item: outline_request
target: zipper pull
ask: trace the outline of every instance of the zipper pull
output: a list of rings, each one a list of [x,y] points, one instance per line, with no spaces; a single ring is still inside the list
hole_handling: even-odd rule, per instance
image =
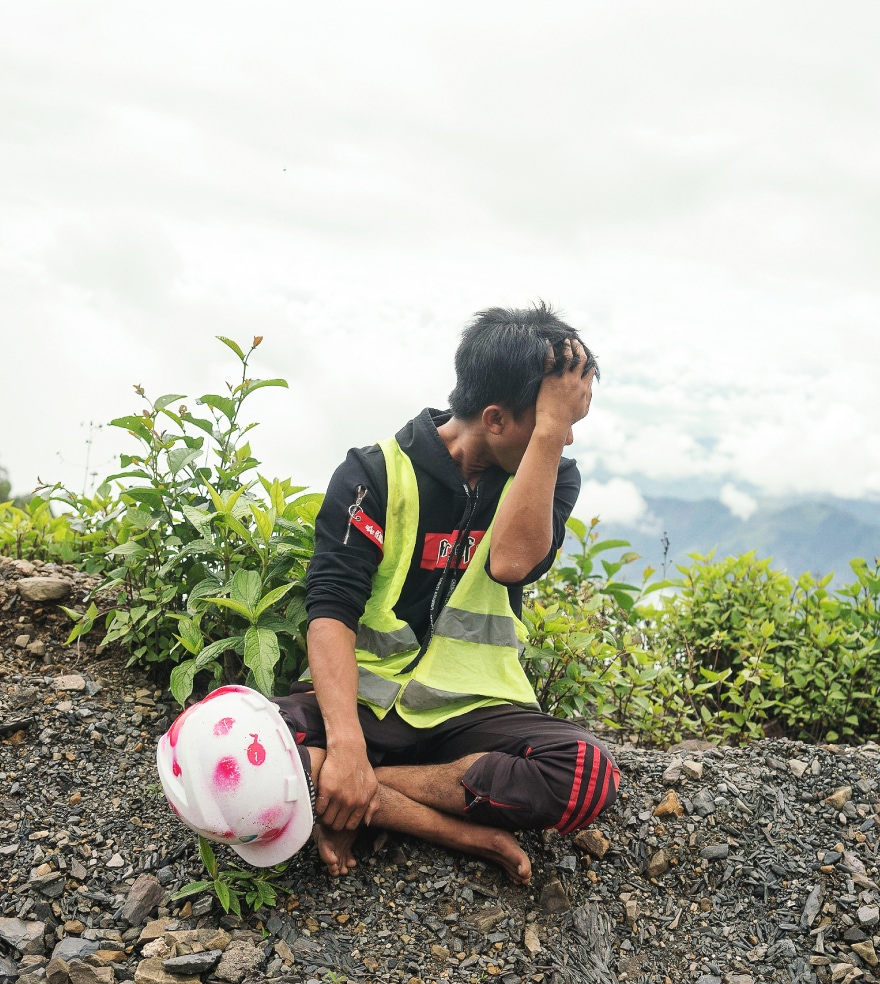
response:
[[[349,519],[342,543],[347,546],[351,529],[354,520],[360,511],[361,504],[363,500],[368,493],[367,487],[359,485],[356,491],[356,497],[355,502],[348,508]]]

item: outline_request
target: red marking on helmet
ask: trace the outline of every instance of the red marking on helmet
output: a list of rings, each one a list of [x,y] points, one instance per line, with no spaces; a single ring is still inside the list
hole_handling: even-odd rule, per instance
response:
[[[277,840],[285,833],[291,822],[292,818],[285,824],[268,827],[258,838],[260,844],[263,845],[271,843]],[[266,823],[266,824],[276,822],[280,819],[279,815],[280,811],[273,808],[263,812],[258,819],[261,824]]]
[[[179,811],[174,804],[169,801],[168,800],[168,804],[173,813],[179,817],[181,816],[180,812]]]
[[[273,824],[277,823],[281,816],[281,810],[277,807],[270,807],[259,814],[256,821],[263,827],[268,828]]]
[[[174,776],[178,777],[181,775],[182,771],[178,762],[175,758],[172,763],[172,772]]]
[[[173,747],[177,744],[181,728],[186,718],[194,709],[197,705],[193,705],[182,712],[172,724],[167,734],[170,745]]]
[[[231,791],[236,788],[240,780],[240,773],[238,763],[234,757],[228,756],[219,760],[214,770],[214,784],[222,791]]]
[[[258,766],[264,763],[266,756],[266,752],[264,747],[259,741],[258,734],[250,733],[250,736],[255,740],[247,747],[247,756],[252,765]]]
[[[237,839],[236,835],[231,831],[227,830],[217,835],[224,840],[230,840]]]
[[[231,730],[235,723],[235,719],[228,717],[224,717],[217,721],[213,729],[214,736],[220,736],[228,734]]]
[[[208,701],[225,694],[234,693],[244,693],[248,692],[246,688],[236,685],[230,685],[219,688],[210,694],[201,701],[194,704],[182,712],[172,724],[167,734],[171,746],[174,747],[177,743],[182,726],[187,716],[198,707]]]
[[[205,703],[208,701],[229,693],[247,693],[248,689],[238,685],[227,685],[214,691],[205,697],[200,703]]]

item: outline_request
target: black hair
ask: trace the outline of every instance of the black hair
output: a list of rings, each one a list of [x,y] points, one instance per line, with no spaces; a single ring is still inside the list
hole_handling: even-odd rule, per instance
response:
[[[502,405],[517,418],[526,410],[536,404],[541,382],[546,375],[563,372],[565,365],[565,341],[579,341],[586,355],[582,375],[592,370],[598,380],[599,372],[595,357],[572,328],[559,318],[550,305],[540,301],[528,309],[490,308],[477,313],[463,331],[455,357],[456,385],[449,397],[450,408],[456,417],[472,420],[491,404]],[[554,354],[554,365],[547,369],[548,344]]]

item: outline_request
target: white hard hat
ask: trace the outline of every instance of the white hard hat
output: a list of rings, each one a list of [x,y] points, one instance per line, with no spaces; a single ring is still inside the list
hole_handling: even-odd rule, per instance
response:
[[[309,838],[313,824],[311,787],[289,729],[282,719],[277,705],[256,691],[241,685],[221,687],[183,712],[160,739],[157,750],[157,766],[164,792],[174,812],[192,829],[210,840],[229,844],[246,862],[259,867],[269,867],[294,855]]]

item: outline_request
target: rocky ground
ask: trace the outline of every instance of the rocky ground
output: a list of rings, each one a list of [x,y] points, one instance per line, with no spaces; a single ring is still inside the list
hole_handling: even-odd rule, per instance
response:
[[[212,892],[173,902],[171,895],[205,873],[194,840],[165,805],[154,767],[154,744],[177,712],[169,694],[137,672],[125,672],[119,654],[95,652],[95,641],[64,647],[70,623],[56,605],[80,607],[91,584],[74,570],[0,559],[0,981],[37,982],[308,981],[471,982],[495,980],[510,984],[646,982],[716,984],[847,982],[880,978],[880,890],[877,886],[880,747],[812,746],[776,740],[735,748],[691,744],[661,752],[616,746],[623,779],[618,803],[594,828],[573,837],[529,835],[523,839],[536,871],[530,887],[513,888],[493,866],[410,840],[375,833],[358,845],[358,871],[337,881],[326,876],[311,845],[292,860],[281,878],[278,903],[241,918],[225,914]],[[236,856],[218,850],[221,868],[229,868]]]

